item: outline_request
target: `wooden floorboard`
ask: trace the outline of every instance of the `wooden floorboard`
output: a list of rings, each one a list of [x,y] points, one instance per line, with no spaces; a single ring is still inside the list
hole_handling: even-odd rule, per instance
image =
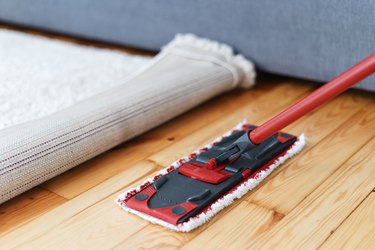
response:
[[[321,247],[321,249],[352,249],[356,248],[361,249],[375,249],[375,191],[373,191],[360,205],[344,222],[337,230],[330,232],[333,233],[324,243]]]
[[[204,246],[210,249],[219,249],[224,247],[228,249],[241,249],[246,244],[251,244],[252,240],[258,235],[268,230],[276,223],[282,219],[284,215],[244,200],[245,201],[240,202],[228,213],[210,227],[189,242],[184,247],[184,249],[198,249]],[[229,229],[228,225],[232,225]]]
[[[314,249],[318,247],[330,236],[331,232],[336,230],[348,217],[368,195],[374,189],[375,171],[375,139],[373,138],[360,150],[339,168],[307,197],[302,201],[268,232],[260,235],[257,239],[246,246],[256,249],[288,248],[303,249]]]
[[[27,249],[37,238],[43,238],[46,233],[60,226],[65,221],[73,218],[83,211],[99,203],[115,192],[119,192],[124,189],[130,188],[131,184],[136,185],[141,181],[140,178],[145,178],[157,169],[151,162],[140,162],[125,170],[77,197],[64,203],[52,210],[32,220],[21,227],[19,227],[0,238],[0,245],[6,249],[19,248],[22,246]],[[114,195],[107,204],[111,208],[115,208],[121,218],[124,213],[114,202]]]
[[[0,249],[110,249],[201,249],[242,249],[246,248],[259,249],[321,248],[326,249],[351,248],[374,249],[375,163],[375,95],[351,90],[291,125],[284,131],[296,134],[306,133],[308,143],[302,152],[276,170],[256,188],[224,210],[203,226],[189,233],[176,233],[145,221],[120,209],[114,202],[117,195],[128,188],[135,186],[173,161],[210,141],[230,129],[246,117],[251,123],[260,124],[276,113],[315,89],[316,85],[303,81],[279,77],[263,75],[253,89],[232,91],[203,104],[196,108],[49,181],[5,203],[0,206]],[[99,45],[129,52],[122,47]],[[87,40],[78,43],[91,44]],[[57,34],[51,37],[61,39]],[[70,42],[78,42],[69,38]]]
[[[36,187],[1,205],[0,206],[0,236],[5,234],[10,231],[18,227],[48,211],[64,203],[66,199],[46,190],[39,187]]]
[[[284,214],[289,212],[309,194],[334,172],[348,159],[361,148],[363,147],[375,132],[375,114],[372,109],[361,109],[360,111],[349,119],[343,122],[341,126],[330,133],[315,146],[310,149],[306,148],[302,155],[293,159],[287,167],[282,167],[274,173],[274,177],[267,181],[257,190],[250,195],[249,200]],[[375,109],[375,105],[371,107]]]

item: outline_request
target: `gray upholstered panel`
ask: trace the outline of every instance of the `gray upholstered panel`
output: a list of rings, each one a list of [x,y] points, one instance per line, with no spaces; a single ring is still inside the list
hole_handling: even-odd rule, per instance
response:
[[[254,61],[259,68],[271,72],[317,80],[326,81],[375,50],[375,1],[369,0],[289,0],[285,1],[273,0],[252,1],[244,0],[235,1],[223,0],[156,0],[150,1],[128,0],[110,0],[106,1],[88,0],[33,0],[32,4],[26,0],[0,0],[0,19],[7,21],[39,27],[95,39],[119,43],[148,49],[157,50],[172,38],[176,32],[190,32],[227,43]],[[373,77],[359,85],[363,88],[375,90],[375,78]]]

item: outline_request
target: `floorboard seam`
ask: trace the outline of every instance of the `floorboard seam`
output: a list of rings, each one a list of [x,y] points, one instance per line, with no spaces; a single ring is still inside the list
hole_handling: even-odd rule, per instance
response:
[[[341,221],[337,227],[330,232],[330,233],[319,246],[318,249],[322,249],[321,248],[328,239],[337,231],[339,227],[341,227],[350,216],[360,207],[363,203],[371,194],[374,190],[373,190],[367,194],[362,200],[363,201],[359,202],[357,206]]]

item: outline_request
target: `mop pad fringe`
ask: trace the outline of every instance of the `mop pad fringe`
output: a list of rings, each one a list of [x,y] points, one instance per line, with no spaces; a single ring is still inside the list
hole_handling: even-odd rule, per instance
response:
[[[119,195],[115,201],[121,208],[130,213],[135,214],[148,221],[160,225],[177,232],[188,232],[200,226],[208,221],[215,216],[215,215],[254,188],[269,175],[274,170],[290,158],[297,154],[302,150],[306,143],[305,134],[301,134],[296,142],[283,154],[276,159],[265,168],[260,171],[253,176],[251,176],[219,199],[206,208],[206,209],[194,217],[183,223],[176,225],[171,224],[162,220],[127,207],[125,203],[128,199],[152,184],[156,180],[162,176],[167,174],[179,168],[184,163],[190,160],[199,154],[209,149],[226,137],[239,130],[245,130],[249,125],[247,121],[243,121],[222,136],[217,138],[212,142],[184,157],[174,162],[168,167],[159,171],[155,176],[147,179],[140,185],[125,192]]]

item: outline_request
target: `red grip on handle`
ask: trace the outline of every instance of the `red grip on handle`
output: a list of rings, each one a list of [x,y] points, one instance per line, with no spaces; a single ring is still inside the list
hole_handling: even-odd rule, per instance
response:
[[[363,60],[346,71],[342,73],[332,80],[316,90],[309,95],[287,109],[266,122],[249,133],[249,138],[255,145],[260,143],[299,118],[329,100],[332,99],[368,76],[375,72],[375,52]]]

